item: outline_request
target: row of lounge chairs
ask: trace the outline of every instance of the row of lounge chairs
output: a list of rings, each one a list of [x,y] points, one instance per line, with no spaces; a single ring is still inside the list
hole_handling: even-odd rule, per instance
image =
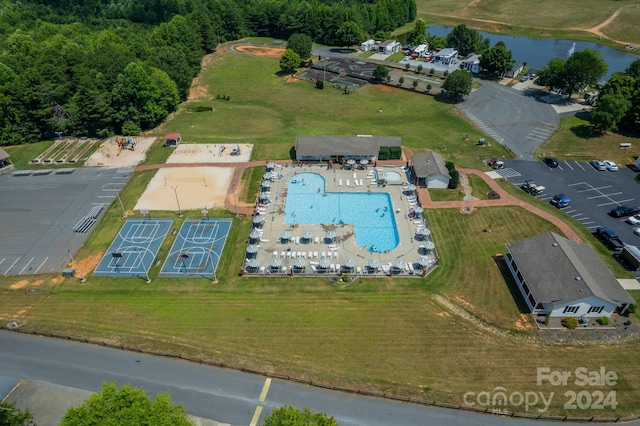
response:
[[[323,252],[311,251],[307,252],[297,251],[282,251],[278,252],[277,250],[273,252],[272,257],[277,258],[279,257],[283,259],[296,259],[300,258],[305,259],[319,259],[323,258],[334,259],[338,259],[338,251]]]

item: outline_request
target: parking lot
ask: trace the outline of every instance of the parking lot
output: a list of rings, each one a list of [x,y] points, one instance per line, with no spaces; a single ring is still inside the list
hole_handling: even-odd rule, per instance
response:
[[[559,161],[558,168],[550,168],[542,162],[506,160],[504,169],[498,172],[513,183],[519,186],[526,180],[530,180],[546,188],[543,194],[536,197],[547,202],[556,194],[563,193],[572,199],[570,205],[560,210],[571,216],[593,232],[599,226],[605,226],[615,231],[625,243],[640,246],[640,236],[633,234],[633,226],[625,222],[625,218],[614,218],[608,215],[609,210],[619,205],[640,206],[640,189],[634,179],[636,173],[625,166],[615,172],[595,170],[588,162],[570,161]]]
[[[118,193],[127,182],[132,170],[129,166],[121,168],[87,168],[71,169],[62,174],[59,170],[47,170],[19,171],[20,175],[14,175],[8,172],[0,174],[0,222],[2,226],[2,237],[0,241],[0,275],[24,275],[62,271],[70,260],[69,252],[74,253],[84,241],[91,231],[95,220],[116,198]],[[88,217],[93,213],[96,218]],[[81,224],[82,230],[76,230]]]

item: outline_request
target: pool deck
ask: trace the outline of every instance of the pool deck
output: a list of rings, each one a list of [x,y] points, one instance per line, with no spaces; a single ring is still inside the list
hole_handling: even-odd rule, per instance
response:
[[[257,259],[259,266],[249,267],[246,259],[244,265],[244,273],[261,275],[278,274],[313,275],[338,275],[342,266],[344,272],[352,275],[375,276],[389,275],[411,277],[420,277],[425,275],[437,266],[437,254],[435,249],[429,250],[423,246],[431,243],[431,236],[424,237],[420,242],[415,239],[416,231],[419,227],[428,228],[423,215],[420,219],[409,218],[411,205],[402,181],[379,188],[370,174],[373,170],[370,164],[367,170],[341,170],[337,164],[332,169],[320,164],[295,166],[279,164],[272,172],[279,177],[272,179],[267,197],[272,201],[266,206],[256,208],[256,214],[262,214],[265,220],[261,225],[254,223],[254,227],[261,232],[260,238],[249,242],[259,245],[257,253],[248,256]],[[394,212],[399,239],[399,244],[395,249],[385,253],[371,252],[356,243],[353,225],[334,225],[289,224],[284,222],[285,206],[288,182],[294,175],[307,172],[316,173],[324,177],[326,185],[326,192],[385,192],[389,194]],[[333,244],[328,244],[323,240],[327,230],[335,230],[336,238]],[[386,171],[396,171],[404,175],[404,171],[399,167],[384,166],[377,169],[380,174]],[[291,231],[292,238],[287,242],[280,241],[280,235],[285,231]],[[417,263],[420,256],[426,256],[430,262],[424,269]],[[306,268],[293,268],[298,258],[306,259]],[[318,267],[323,256],[329,259],[329,268]],[[380,268],[373,269],[368,266],[371,259],[379,260]],[[314,235],[308,242],[301,238],[303,233],[308,231]],[[351,258],[354,263],[352,268],[344,268],[344,262]],[[281,265],[277,268],[271,265],[274,258],[280,259]],[[398,259],[406,263],[399,268],[395,266]],[[362,181],[363,185],[354,185],[354,172],[358,182]]]

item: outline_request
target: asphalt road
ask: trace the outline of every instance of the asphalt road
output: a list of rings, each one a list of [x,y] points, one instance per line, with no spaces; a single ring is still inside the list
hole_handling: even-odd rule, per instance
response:
[[[40,273],[60,272],[69,260],[68,251],[75,252],[90,234],[74,232],[73,228],[95,205],[103,204],[106,209],[129,179],[131,168],[85,168],[75,169],[69,174],[58,174],[54,172],[44,175],[14,176],[10,173],[0,174],[0,222],[2,229],[0,243],[0,275],[30,275]]]
[[[144,388],[150,396],[163,391],[170,392],[174,402],[182,402],[189,414],[235,425],[259,424],[272,409],[286,404],[326,413],[334,417],[342,426],[359,425],[375,426],[380,425],[438,425],[447,426],[480,425],[493,426],[497,425],[552,426],[558,423],[529,420],[519,420],[475,413],[409,404],[381,399],[351,395],[282,381],[225,369],[210,367],[173,359],[168,359],[73,342],[0,331],[0,375],[56,384],[95,392],[100,389],[102,381],[115,381],[119,386],[127,383]],[[12,383],[11,379],[5,378],[1,383]]]
[[[520,160],[537,160],[533,154],[536,147],[549,137],[556,129],[558,122],[558,114],[550,105],[540,101],[530,95],[531,91],[520,91],[491,81],[479,80],[481,86],[458,104],[458,108],[466,114],[469,119],[489,136],[508,147]]]

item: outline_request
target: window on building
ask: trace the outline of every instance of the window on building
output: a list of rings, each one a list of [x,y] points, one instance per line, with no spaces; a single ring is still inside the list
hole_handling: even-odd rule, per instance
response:
[[[579,309],[579,306],[565,306],[564,310],[563,308],[563,313],[577,313]]]
[[[536,304],[535,300],[531,294],[529,294],[528,299],[530,303],[531,306],[536,306]]]
[[[524,283],[523,282],[522,287],[524,291],[527,296],[530,294],[530,291],[526,283]]]
[[[604,306],[590,306],[588,313],[600,313],[604,310]]]

